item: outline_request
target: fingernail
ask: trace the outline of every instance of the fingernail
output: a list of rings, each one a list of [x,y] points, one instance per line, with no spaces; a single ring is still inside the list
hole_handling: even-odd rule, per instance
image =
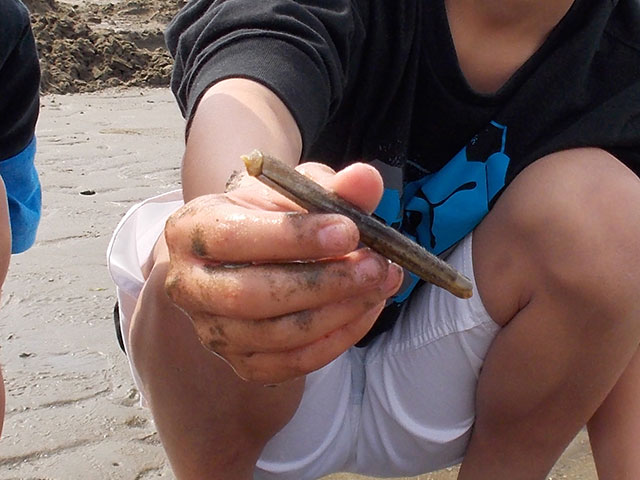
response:
[[[348,246],[351,240],[351,235],[347,226],[343,223],[339,222],[324,227],[318,231],[317,237],[320,244],[324,249],[330,252],[343,252]]]
[[[387,295],[391,295],[395,294],[398,289],[401,285],[403,281],[404,271],[401,267],[392,262],[389,268],[387,277],[382,288]]]
[[[367,257],[356,264],[355,269],[356,275],[356,279],[360,284],[377,283],[380,281],[386,267],[382,261],[374,257]]]

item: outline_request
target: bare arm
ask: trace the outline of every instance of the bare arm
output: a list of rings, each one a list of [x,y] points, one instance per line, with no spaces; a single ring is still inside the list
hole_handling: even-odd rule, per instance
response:
[[[192,121],[183,162],[183,189],[187,204],[169,219],[165,232],[167,251],[162,241],[156,250],[156,262],[151,274],[166,276],[165,287],[169,296],[191,319],[202,344],[228,361],[241,377],[264,383],[275,383],[303,375],[325,365],[360,339],[375,321],[387,298],[395,293],[402,278],[401,269],[367,249],[358,249],[358,232],[352,221],[338,215],[318,214],[296,215],[301,209],[253,178],[244,176],[240,187],[227,194],[221,194],[230,175],[237,170],[245,170],[239,157],[257,147],[295,165],[299,160],[302,149],[301,135],[292,116],[276,95],[257,83],[244,80],[228,80],[215,85],[203,96]],[[382,192],[381,177],[372,167],[360,164],[336,174],[326,166],[305,164],[305,170],[316,180],[365,210],[374,210]]]
[[[240,156],[258,148],[277,156],[291,165],[296,165],[299,161],[302,149],[302,141],[300,132],[292,115],[282,101],[271,91],[259,83],[243,79],[229,79],[218,83],[209,89],[202,98],[192,121],[183,162],[182,177],[185,202],[204,194],[222,192],[229,177],[235,171],[244,169]]]

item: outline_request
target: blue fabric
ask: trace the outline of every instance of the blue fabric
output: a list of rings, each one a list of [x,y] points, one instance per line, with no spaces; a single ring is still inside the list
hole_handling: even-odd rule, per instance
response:
[[[35,243],[35,238],[41,215],[41,188],[37,172],[34,163],[36,148],[36,140],[34,136],[27,147],[13,157],[0,161],[0,175],[4,182],[7,193],[12,239],[12,253],[22,253]]]
[[[432,253],[439,255],[454,245],[475,228],[489,211],[490,202],[504,186],[510,158],[503,152],[506,139],[506,128],[492,121],[493,126],[501,130],[501,142],[499,151],[487,152],[480,158],[470,158],[469,152],[470,146],[465,147],[439,171],[406,186],[403,198],[405,214],[414,225],[418,242]],[[477,142],[479,137],[474,137],[473,142]],[[495,133],[493,129],[485,132]]]
[[[389,225],[397,226],[401,218],[400,231],[435,255],[440,255],[461,240],[479,224],[489,211],[491,201],[504,187],[510,159],[505,153],[507,137],[507,127],[496,122],[492,122],[485,130],[473,137],[471,141],[441,169],[418,180],[405,185],[402,194],[394,189],[385,189],[381,202],[374,213]],[[419,277],[410,272],[406,272],[405,281],[399,291],[391,300],[396,303],[404,303],[419,281]]]

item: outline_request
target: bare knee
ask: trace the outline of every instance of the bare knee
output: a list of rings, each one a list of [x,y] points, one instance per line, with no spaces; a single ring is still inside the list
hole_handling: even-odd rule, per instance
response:
[[[512,184],[474,235],[474,267],[479,290],[487,310],[498,323],[509,326],[500,333],[489,351],[477,393],[478,428],[491,438],[500,430],[510,431],[513,425],[527,424],[527,441],[531,450],[557,449],[590,418],[634,353],[640,340],[640,302],[636,289],[640,279],[640,180],[613,157],[597,149],[582,149],[557,154],[544,158],[524,171]],[[557,443],[547,441],[550,424],[563,431]]]
[[[476,424],[463,470],[475,472],[482,467],[496,474],[485,478],[506,478],[505,469],[510,465],[530,473],[530,478],[543,478],[571,439],[596,411],[636,351],[640,337],[640,303],[635,287],[640,281],[640,189],[639,179],[609,154],[595,149],[581,149],[551,155],[530,166],[508,187],[491,212],[474,233],[474,273],[483,302],[495,321],[507,326],[497,336],[486,357],[476,394]]]
[[[633,311],[639,317],[635,288],[640,279],[640,181],[637,176],[609,154],[599,149],[577,149],[557,153],[541,159],[523,171],[512,183],[474,234],[474,261],[480,292],[489,311],[499,323],[505,324],[535,296],[547,296],[562,302],[602,309],[605,318],[628,318]]]

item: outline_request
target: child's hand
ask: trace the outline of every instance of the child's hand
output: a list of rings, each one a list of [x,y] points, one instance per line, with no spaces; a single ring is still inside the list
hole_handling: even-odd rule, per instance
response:
[[[236,189],[226,194],[198,197],[174,214],[167,223],[166,240],[172,260],[166,282],[166,291],[176,304],[190,316],[202,343],[229,363],[242,378],[263,383],[277,383],[306,374],[327,364],[364,336],[382,310],[386,299],[395,293],[402,280],[402,269],[368,249],[358,249],[358,230],[350,220],[339,215],[302,213],[299,208],[254,179],[243,177]],[[365,210],[372,211],[381,197],[382,185],[378,173],[369,166],[358,164],[336,174],[323,165],[305,164],[298,169]]]

